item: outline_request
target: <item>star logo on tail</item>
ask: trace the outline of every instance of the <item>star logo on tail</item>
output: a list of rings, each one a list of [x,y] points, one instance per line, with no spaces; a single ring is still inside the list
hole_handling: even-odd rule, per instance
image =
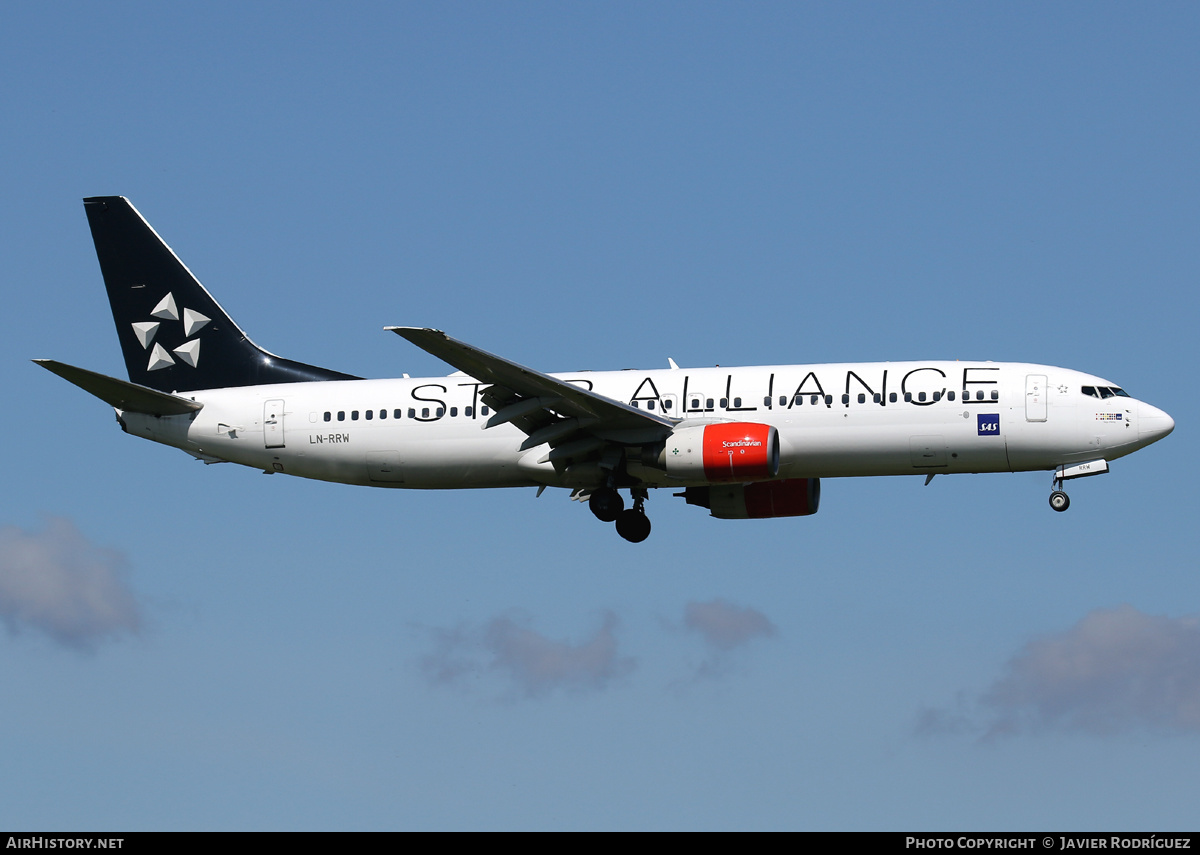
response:
[[[151,311],[150,316],[156,320],[132,323],[132,328],[142,348],[149,351],[148,371],[154,371],[170,367],[178,362],[194,368],[199,364],[201,339],[192,337],[212,320],[198,311],[186,308],[180,312],[173,294],[169,292]],[[164,324],[181,323],[184,343],[170,350],[161,343],[155,340]]]

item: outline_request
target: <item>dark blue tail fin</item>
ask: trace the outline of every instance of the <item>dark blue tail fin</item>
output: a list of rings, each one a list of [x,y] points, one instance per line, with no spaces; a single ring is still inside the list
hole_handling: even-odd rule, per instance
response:
[[[274,356],[251,342],[125,197],[95,197],[83,199],[130,380],[135,383],[164,392],[181,392],[215,388],[297,382],[360,379],[352,376]]]

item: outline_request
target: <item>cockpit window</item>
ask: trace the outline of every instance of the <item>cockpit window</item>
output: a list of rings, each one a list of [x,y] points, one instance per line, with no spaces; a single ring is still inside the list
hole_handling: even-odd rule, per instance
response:
[[[1081,386],[1081,393],[1087,396],[1105,399],[1115,396],[1128,398],[1131,397],[1126,391],[1119,387],[1089,386]]]

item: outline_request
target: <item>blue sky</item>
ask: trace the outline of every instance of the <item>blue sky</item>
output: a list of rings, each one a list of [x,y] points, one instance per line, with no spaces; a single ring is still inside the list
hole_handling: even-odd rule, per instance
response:
[[[4,739],[0,826],[63,829],[1149,829],[1192,827],[1200,731],[1200,604],[1194,486],[1185,462],[1198,411],[1188,386],[1196,361],[1200,14],[1193,4],[348,4],[44,4],[9,6],[0,38],[5,190],[0,227],[8,309],[0,315],[0,376],[8,413],[0,503],[0,720]],[[382,330],[386,324],[427,325],[545,371],[691,365],[956,358],[1041,362],[1098,373],[1175,416],[1175,434],[1073,487],[1069,513],[1049,511],[1049,473],[826,481],[819,516],[773,521],[721,522],[664,494],[651,497],[652,538],[632,547],[559,491],[419,492],[364,490],[212,465],[121,434],[109,409],[27,361],[45,356],[121,376],[122,365],[80,198],[127,195],[258,344],[296,359],[371,377],[449,373],[446,366]]]

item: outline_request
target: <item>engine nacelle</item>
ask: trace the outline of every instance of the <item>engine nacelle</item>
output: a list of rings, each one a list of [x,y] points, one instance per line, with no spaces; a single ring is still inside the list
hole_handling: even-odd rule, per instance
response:
[[[820,478],[801,478],[746,484],[735,484],[706,487],[689,487],[682,494],[688,504],[694,504],[710,509],[712,516],[723,519],[751,519],[810,515],[818,512],[820,496]]]
[[[737,422],[721,422],[682,428],[675,431],[668,437],[662,452],[664,467],[670,476],[686,481],[702,480],[714,483],[762,481],[774,477],[779,471],[780,447],[777,429],[765,424]]]

